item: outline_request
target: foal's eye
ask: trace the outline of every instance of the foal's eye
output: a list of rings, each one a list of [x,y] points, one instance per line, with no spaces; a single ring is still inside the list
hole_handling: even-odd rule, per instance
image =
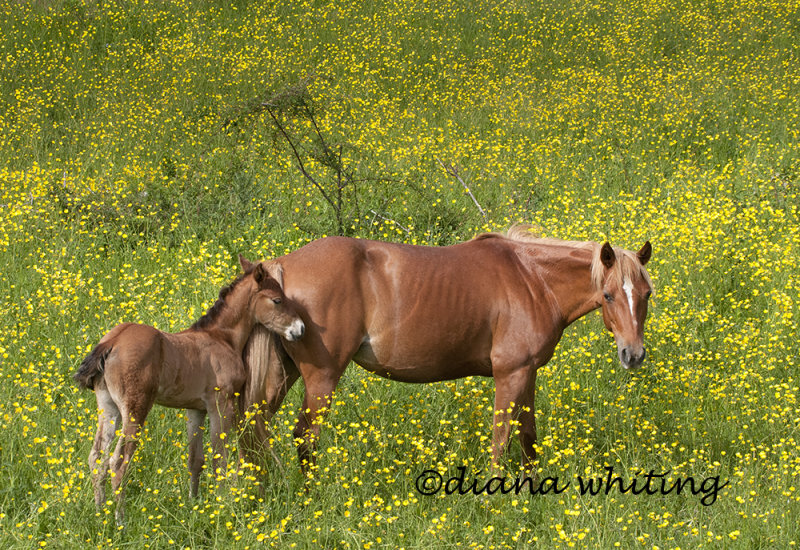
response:
[[[612,295],[608,293],[604,293],[604,299],[609,303],[613,302],[614,299]]]
[[[653,293],[649,290],[648,290],[645,295],[645,299],[649,300],[652,294]]]
[[[277,304],[281,304],[282,300],[279,298],[276,298],[272,299],[272,302],[277,305]]]

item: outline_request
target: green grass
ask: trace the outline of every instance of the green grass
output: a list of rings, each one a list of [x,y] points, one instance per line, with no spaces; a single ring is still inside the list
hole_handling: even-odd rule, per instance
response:
[[[800,116],[800,14],[792,2],[562,2],[382,3],[106,2],[51,0],[0,6],[0,371],[0,543],[9,548],[147,547],[504,548],[634,547],[649,548],[787,548],[799,540],[798,355]],[[602,241],[637,250],[647,238],[655,245],[649,269],[657,288],[646,331],[648,360],[640,372],[623,373],[599,316],[591,315],[568,329],[553,359],[538,375],[536,403],[541,455],[540,473],[571,484],[561,495],[420,495],[414,480],[428,468],[452,477],[460,468],[488,482],[492,380],[473,379],[419,386],[388,382],[353,366],[342,379],[321,439],[317,473],[306,493],[290,435],[303,393],[299,382],[273,422],[275,456],[264,476],[248,466],[221,487],[209,472],[198,501],[189,500],[183,413],[159,408],[152,413],[129,482],[127,528],[116,530],[112,506],[95,513],[86,462],[95,426],[95,398],[72,385],[71,374],[98,338],[119,321],[140,321],[171,332],[187,327],[212,304],[218,289],[236,276],[238,252],[255,259],[282,255],[337,229],[334,209],[298,170],[287,147],[262,112],[231,128],[224,123],[239,108],[311,76],[309,90],[323,133],[360,180],[344,192],[345,232],[356,236],[442,246],[522,221],[538,224],[546,236]],[[577,477],[603,477],[609,466],[627,482],[645,472],[729,483],[708,507],[692,493],[580,495]],[[489,218],[485,220],[459,182],[447,175],[436,159],[455,165]],[[307,158],[312,175],[332,186],[331,172]],[[518,444],[509,453],[508,475],[518,468]]]

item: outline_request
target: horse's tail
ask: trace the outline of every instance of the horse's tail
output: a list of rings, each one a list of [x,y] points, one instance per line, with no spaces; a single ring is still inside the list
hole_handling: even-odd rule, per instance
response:
[[[299,372],[287,354],[279,337],[261,325],[256,325],[242,353],[246,371],[246,381],[238,402],[240,417],[243,421],[240,442],[246,456],[252,463],[259,463],[270,453],[279,465],[281,464],[269,443],[270,433],[267,423],[280,405],[288,390],[299,377]]]
[[[265,386],[269,367],[270,348],[273,344],[274,334],[261,324],[256,324],[253,329],[243,351],[243,357],[246,373],[246,381],[239,401],[240,405],[240,412],[244,412],[254,405],[260,405],[266,398],[266,390]]]
[[[80,366],[73,376],[74,381],[83,389],[94,389],[96,383],[103,375],[105,368],[105,361],[112,349],[111,343],[107,341],[100,343],[85,357]]]

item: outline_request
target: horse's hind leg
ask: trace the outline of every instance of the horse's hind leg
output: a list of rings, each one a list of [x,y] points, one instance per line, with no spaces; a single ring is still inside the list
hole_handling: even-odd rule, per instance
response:
[[[188,448],[188,466],[191,478],[190,485],[190,494],[191,498],[197,498],[201,471],[204,465],[203,432],[202,428],[205,422],[206,412],[201,410],[188,409],[187,412],[187,436],[189,441]]]
[[[95,390],[98,409],[98,425],[93,445],[88,460],[93,485],[96,508],[100,509],[105,501],[105,483],[107,478],[111,447],[116,430],[120,425],[120,412],[102,381]]]
[[[123,525],[124,520],[124,499],[126,476],[127,470],[138,445],[141,429],[153,403],[152,398],[144,402],[130,404],[122,409],[122,435],[116,447],[112,464],[112,487],[116,496],[116,524]]]

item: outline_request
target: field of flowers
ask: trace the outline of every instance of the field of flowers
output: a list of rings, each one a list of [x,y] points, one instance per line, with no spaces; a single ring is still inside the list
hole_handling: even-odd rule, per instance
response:
[[[36,0],[0,5],[0,544],[5,548],[57,547],[500,548],[788,548],[800,541],[800,390],[798,328],[800,314],[800,5],[794,0],[474,1],[278,2]],[[539,371],[536,404],[540,443],[540,479],[557,478],[558,494],[421,494],[415,481],[426,470],[488,481],[493,382],[478,378],[421,386],[388,382],[352,366],[339,386],[320,444],[318,467],[306,493],[291,435],[303,384],[295,386],[273,423],[275,455],[263,473],[247,463],[224,485],[207,472],[200,499],[189,499],[183,411],[155,408],[131,471],[126,529],[115,527],[112,504],[95,513],[86,463],[96,420],[94,396],[76,389],[70,375],[101,335],[120,321],[139,321],[170,331],[186,328],[213,303],[218,289],[236,276],[238,252],[255,259],[281,255],[335,230],[337,209],[350,235],[421,244],[445,245],[522,221],[537,224],[548,237],[602,241],[636,250],[648,238],[655,252],[648,267],[657,289],[645,334],[649,358],[639,372],[621,372],[613,342],[595,313],[569,328],[552,361]],[[286,114],[316,188],[299,170],[291,149],[265,113],[251,109],[257,99],[273,97],[303,81],[319,130],[350,174],[339,204],[325,199],[338,189],[331,161],[313,153],[310,119]],[[581,494],[579,480],[604,478],[609,470],[624,481],[695,480],[697,490]],[[515,475],[519,447],[513,445],[507,475]],[[451,165],[486,215],[458,179],[442,167]]]

